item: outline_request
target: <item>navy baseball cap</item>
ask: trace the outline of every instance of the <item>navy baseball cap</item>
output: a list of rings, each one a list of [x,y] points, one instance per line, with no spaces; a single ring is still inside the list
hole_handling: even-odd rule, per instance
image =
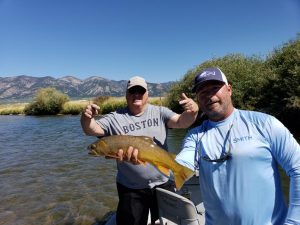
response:
[[[228,82],[226,77],[222,71],[218,68],[213,67],[211,68],[207,68],[198,74],[196,76],[194,80],[194,85],[192,89],[192,92],[196,92],[197,88],[201,85],[208,81],[214,80],[215,81],[219,81],[224,83],[228,86]]]

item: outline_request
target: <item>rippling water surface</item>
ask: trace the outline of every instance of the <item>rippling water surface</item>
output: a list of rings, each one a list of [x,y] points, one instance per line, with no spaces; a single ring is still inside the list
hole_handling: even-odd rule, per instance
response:
[[[118,199],[115,184],[116,165],[114,160],[106,160],[102,157],[96,158],[88,155],[86,147],[97,138],[89,137],[82,132],[78,116],[40,117],[10,116],[0,116],[0,225],[6,225],[67,224],[94,224],[98,221],[108,212],[115,209]],[[170,131],[170,139],[176,139],[180,136],[179,143],[183,134]],[[179,148],[176,141],[169,144],[173,150]]]
[[[96,138],[85,136],[81,130],[79,117],[66,116],[60,117],[34,117],[12,116],[1,116],[0,121],[0,192],[0,224],[28,225],[39,224],[93,224],[107,212],[115,207],[117,200],[115,184],[115,161],[92,157],[87,154],[86,147]]]
[[[86,147],[97,138],[89,137],[82,132],[78,116],[33,117],[17,116],[0,116],[0,225],[35,225],[39,224],[48,225],[90,225],[95,224],[108,212],[115,209],[118,200],[115,183],[116,166],[114,160],[106,160],[102,157],[96,158],[88,155]],[[172,152],[178,152],[182,138],[185,132],[181,130],[170,130],[169,135],[169,147]]]

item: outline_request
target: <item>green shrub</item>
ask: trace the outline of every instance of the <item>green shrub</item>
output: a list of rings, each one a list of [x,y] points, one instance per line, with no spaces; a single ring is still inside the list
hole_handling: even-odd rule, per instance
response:
[[[265,91],[257,105],[258,108],[268,112],[278,118],[283,122],[289,127],[294,129],[294,128],[299,130],[300,124],[299,116],[300,114],[300,33],[295,40],[292,40],[282,46],[269,55],[266,61],[266,65],[271,69],[273,75],[268,78],[268,82],[263,88]]]
[[[160,106],[164,106],[166,105],[165,98],[163,97],[150,97],[148,101],[149,103],[155,105]]]
[[[251,57],[247,57],[240,54],[231,54],[224,57],[212,59],[205,62],[197,66],[194,70],[188,71],[188,73],[184,76],[183,80],[175,84],[171,89],[167,97],[167,103],[170,108],[178,112],[182,110],[178,102],[179,102],[180,96],[183,91],[187,96],[195,99],[195,94],[191,92],[193,85],[194,77],[199,73],[205,68],[210,67],[218,67],[224,72],[228,79],[233,85],[233,100],[235,107],[245,109],[254,109],[257,102],[263,92],[262,87],[266,82],[266,79],[270,71],[264,64],[263,60],[255,56]]]
[[[79,115],[85,108],[87,104],[88,103],[82,102],[84,103],[76,102],[66,102],[63,106],[63,108],[60,113],[66,115]]]
[[[23,114],[23,110],[21,109],[3,109],[5,110],[0,110],[0,115],[18,115]]]
[[[111,97],[109,96],[99,96],[93,99],[93,103],[99,106],[100,105],[101,105],[105,102],[109,100]]]
[[[106,114],[117,110],[122,108],[126,107],[127,104],[125,100],[123,101],[115,101],[103,103],[100,107],[100,110],[101,114]]]
[[[0,104],[0,115],[17,115],[24,114],[24,109],[27,104],[25,103],[17,103],[13,104]]]
[[[177,112],[183,111],[178,103],[180,94],[184,91],[190,97],[195,97],[191,91],[195,75],[207,67],[219,67],[225,74],[233,87],[233,94],[232,98],[235,107],[243,109],[261,111],[274,115],[290,128],[295,127],[296,130],[299,130],[300,124],[298,118],[300,114],[300,33],[297,38],[288,42],[281,47],[277,49],[264,59],[256,56],[249,57],[238,54],[230,54],[223,57],[211,59],[197,66],[192,70],[188,71],[183,78],[183,79],[173,85],[167,96],[166,103],[168,107]]]
[[[41,88],[43,89],[39,89],[35,97],[33,102],[26,106],[24,110],[25,114],[30,115],[55,115],[59,113],[63,108],[64,103],[65,103],[69,100],[68,96],[58,91],[54,88]]]

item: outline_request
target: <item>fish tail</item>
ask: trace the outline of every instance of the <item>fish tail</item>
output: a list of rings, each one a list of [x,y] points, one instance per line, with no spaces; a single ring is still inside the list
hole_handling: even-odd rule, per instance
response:
[[[179,164],[179,169],[175,171],[172,172],[174,172],[174,176],[175,184],[177,190],[180,190],[183,185],[185,182],[186,181],[194,175],[194,171],[184,166],[180,165]]]

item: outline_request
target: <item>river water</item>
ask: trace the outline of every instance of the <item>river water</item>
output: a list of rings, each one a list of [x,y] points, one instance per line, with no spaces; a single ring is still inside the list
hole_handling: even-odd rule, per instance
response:
[[[87,154],[86,147],[97,139],[93,137],[88,137],[81,130],[79,116],[32,117],[28,116],[0,116],[0,225],[74,225],[90,225],[97,224],[106,213],[115,209],[118,199],[115,184],[116,165],[114,160],[107,160],[101,157],[93,157]],[[169,148],[178,153],[185,131],[179,130],[169,130]],[[284,177],[283,187],[287,193],[288,185],[288,179]]]

